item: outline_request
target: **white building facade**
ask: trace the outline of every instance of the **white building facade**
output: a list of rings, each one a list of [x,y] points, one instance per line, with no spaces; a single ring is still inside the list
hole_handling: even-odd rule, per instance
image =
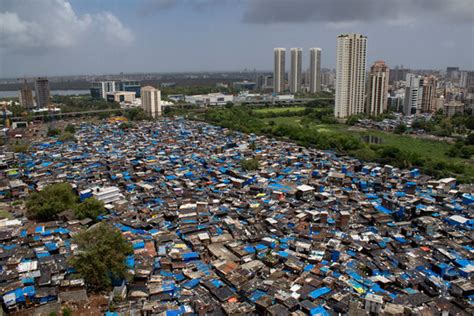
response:
[[[286,49],[284,48],[275,48],[274,51],[274,68],[273,85],[273,89],[274,93],[280,93],[284,91],[285,89],[285,59]]]
[[[290,52],[291,54],[291,63],[289,81],[289,89],[291,93],[296,93],[300,91],[301,91],[302,77],[302,49],[300,48],[291,48]]]
[[[319,48],[310,48],[309,52],[310,54],[309,80],[309,92],[312,93],[316,93],[321,91],[321,49]]]
[[[229,102],[233,102],[234,98],[233,95],[227,95],[220,93],[209,93],[211,94],[201,95],[197,95],[185,96],[185,101],[188,103],[199,105],[224,105],[228,103]]]
[[[403,112],[404,115],[409,115],[416,114],[421,112],[422,101],[423,89],[423,77],[408,73],[406,76],[405,88],[405,92]]]
[[[155,88],[151,86],[146,86],[141,88],[141,97],[142,107],[146,114],[154,118],[154,119],[162,115],[161,92],[160,90]]]
[[[367,37],[359,34],[344,34],[338,36],[337,41],[336,81],[335,113],[335,117],[340,118],[345,118],[351,115],[363,113],[365,109],[366,67]]]

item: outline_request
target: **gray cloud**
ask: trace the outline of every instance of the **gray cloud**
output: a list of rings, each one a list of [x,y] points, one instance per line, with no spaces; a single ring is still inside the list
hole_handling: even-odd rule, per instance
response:
[[[381,21],[392,23],[422,20],[427,18],[436,19],[440,22],[449,21],[468,23],[474,22],[474,0],[469,0],[251,0],[246,2],[246,6],[243,16],[243,22],[259,24],[316,22],[337,23],[344,23]]]
[[[208,9],[212,7],[218,6],[232,2],[228,0],[145,0],[138,9],[138,13],[145,16],[155,14],[156,12],[165,11],[173,9],[177,7],[190,7],[195,10],[204,10]]]

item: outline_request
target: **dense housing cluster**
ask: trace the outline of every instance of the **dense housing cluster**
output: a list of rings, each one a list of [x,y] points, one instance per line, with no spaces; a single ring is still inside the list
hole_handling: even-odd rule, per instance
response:
[[[362,316],[368,312],[387,315],[438,315],[442,312],[458,315],[472,315],[474,295],[474,249],[472,245],[474,221],[472,186],[457,186],[454,178],[435,180],[422,175],[416,170],[401,170],[387,165],[365,164],[361,161],[260,136],[242,134],[206,124],[178,119],[165,119],[154,122],[142,122],[127,129],[120,129],[117,124],[83,124],[76,129],[77,142],[62,143],[54,139],[34,144],[27,154],[4,154],[0,162],[0,193],[3,199],[19,200],[51,183],[69,182],[82,200],[94,196],[105,203],[106,213],[97,219],[114,225],[133,246],[134,252],[125,260],[131,275],[129,281],[117,280],[109,295],[108,310],[118,312],[141,311],[145,314],[182,315],[199,314],[326,315],[340,313]],[[90,294],[84,281],[71,267],[68,260],[78,249],[70,237],[92,225],[92,219],[77,220],[68,212],[60,213],[56,221],[37,223],[26,219],[21,210],[14,208],[14,218],[0,220],[0,290],[5,310],[40,309],[56,303],[83,305],[90,304]],[[244,172],[241,161],[250,159],[259,162]]]

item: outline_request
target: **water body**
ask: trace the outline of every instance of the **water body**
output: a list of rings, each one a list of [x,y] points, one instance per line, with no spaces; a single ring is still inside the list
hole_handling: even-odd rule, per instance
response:
[[[51,95],[77,95],[90,94],[90,90],[54,90],[50,91]],[[18,97],[18,91],[0,91],[0,98]]]
[[[383,143],[383,139],[380,137],[372,135],[368,135],[361,137],[361,140],[366,143],[371,144],[381,144]]]

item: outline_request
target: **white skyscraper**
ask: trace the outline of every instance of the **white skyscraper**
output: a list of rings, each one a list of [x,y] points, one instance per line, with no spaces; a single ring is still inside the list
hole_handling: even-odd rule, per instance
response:
[[[291,48],[291,63],[289,83],[289,89],[291,93],[296,93],[300,91],[301,91],[302,77],[302,49],[300,48]]]
[[[161,91],[151,86],[146,86],[141,88],[141,99],[142,107],[146,114],[151,117],[156,118],[162,114],[161,95]]]
[[[423,77],[415,75],[409,72],[406,76],[405,89],[405,93],[403,113],[406,115],[416,114],[421,112],[422,105],[423,85]]]
[[[321,89],[321,49],[319,48],[310,48],[310,57],[309,80],[309,92],[311,93],[315,93],[320,91]]]
[[[284,48],[275,48],[274,51],[274,75],[273,79],[274,93],[279,93],[284,91],[285,89],[285,57],[286,49]]]
[[[338,36],[337,41],[336,79],[335,115],[335,117],[341,118],[345,118],[352,115],[364,112],[365,104],[366,67],[367,37],[359,34],[343,34]]]

